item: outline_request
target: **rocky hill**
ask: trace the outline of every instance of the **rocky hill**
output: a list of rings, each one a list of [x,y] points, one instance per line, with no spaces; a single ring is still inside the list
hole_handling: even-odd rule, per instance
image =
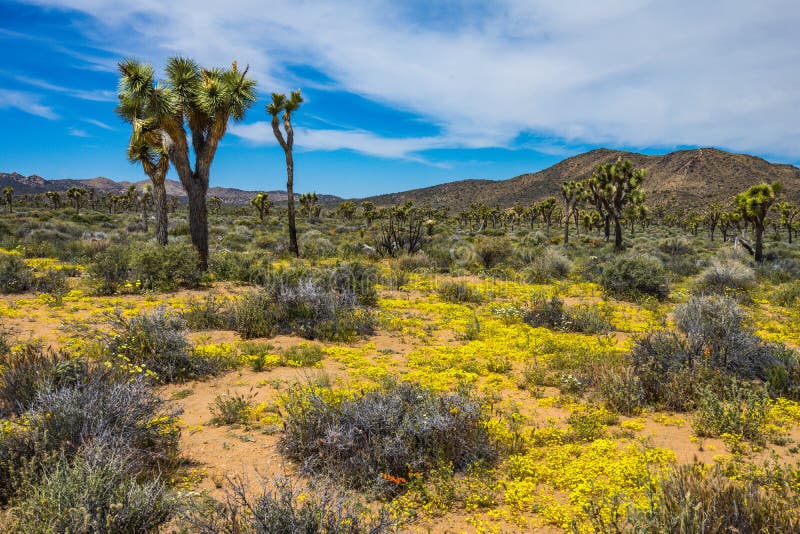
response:
[[[690,206],[697,206],[711,202],[726,203],[738,192],[758,182],[780,180],[784,186],[784,198],[800,203],[800,169],[791,165],[771,163],[761,158],[743,154],[735,154],[712,148],[678,151],[659,156],[652,156],[631,152],[603,149],[598,149],[568,158],[551,167],[538,172],[525,174],[506,180],[497,181],[481,180],[468,180],[452,182],[436,186],[368,198],[377,205],[387,205],[411,200],[417,205],[447,206],[453,211],[469,206],[473,201],[506,207],[516,204],[527,204],[552,195],[558,196],[560,184],[568,180],[586,179],[598,165],[614,161],[619,157],[629,159],[638,167],[644,167],[648,172],[643,187],[653,203],[669,203],[678,202]]]
[[[92,187],[98,191],[115,194],[123,194],[132,184],[140,191],[150,180],[144,180],[136,182],[122,181],[116,181],[105,177],[77,180],[70,179],[54,180],[47,180],[37,175],[26,176],[13,172],[11,173],[0,173],[0,189],[8,186],[12,186],[16,195],[43,193],[47,191],[65,191],[74,186],[81,187]],[[224,203],[243,205],[249,203],[257,192],[233,188],[211,187],[208,192],[208,196],[219,196]],[[184,189],[178,181],[167,180],[166,187],[168,195],[174,195],[184,200],[185,196]],[[277,203],[286,202],[287,196],[286,191],[269,191],[270,198]],[[319,195],[321,202],[338,202],[341,198],[331,195]]]

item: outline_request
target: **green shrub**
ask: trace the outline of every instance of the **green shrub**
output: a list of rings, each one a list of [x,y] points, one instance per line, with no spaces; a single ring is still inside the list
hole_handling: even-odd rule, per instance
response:
[[[189,244],[171,243],[165,246],[149,243],[138,246],[132,250],[130,260],[130,269],[129,278],[138,282],[142,290],[165,291],[173,291],[179,288],[195,288],[199,286],[201,279],[201,272],[198,268],[198,257],[196,252]]]
[[[702,294],[717,294],[722,295],[730,293],[744,293],[753,288],[755,284],[755,273],[751,268],[738,261],[728,258],[713,259],[708,267],[701,272],[696,281],[695,290]]]
[[[333,534],[387,534],[395,531],[396,523],[382,506],[377,512],[369,510],[339,493],[314,487],[298,487],[287,477],[279,477],[271,485],[262,480],[259,488],[255,489],[239,479],[232,479],[226,488],[227,499],[220,501],[206,498],[198,500],[180,524],[188,531],[203,534],[238,534],[242,533],[289,534],[301,533],[316,534],[326,533]]]
[[[185,322],[187,327],[192,330],[212,330],[224,328],[227,323],[227,317],[225,311],[225,300],[221,297],[213,293],[209,293],[201,297],[192,297],[187,301],[186,308],[182,313],[182,317]]]
[[[529,282],[536,283],[545,283],[554,280],[567,278],[572,268],[572,263],[566,255],[559,249],[552,247],[547,247],[535,254],[532,254],[528,265],[524,272],[525,276]]]
[[[598,384],[600,393],[608,408],[621,414],[630,416],[639,414],[644,406],[646,395],[639,378],[633,368],[628,365],[619,369],[607,369],[601,376]]]
[[[777,479],[767,483],[750,478],[743,480],[729,478],[720,465],[715,464],[710,468],[702,464],[675,466],[647,487],[647,505],[643,507],[634,506],[622,495],[596,494],[585,508],[589,523],[594,532],[633,532],[645,534],[688,534],[707,533],[721,534],[730,532],[751,533],[790,533],[800,531],[800,516],[796,504],[797,495],[789,476],[782,474]],[[573,532],[584,532],[575,521],[573,525]]]
[[[561,328],[565,321],[564,301],[556,296],[552,296],[549,300],[545,299],[534,301],[529,309],[527,309],[523,318],[524,322],[533,327],[544,327],[554,329]]]
[[[505,261],[510,255],[512,251],[512,242],[506,237],[486,237],[482,236],[476,239],[474,246],[475,253],[485,269],[489,269],[497,266]]]
[[[768,369],[796,360],[791,351],[781,345],[766,343],[756,336],[747,321],[747,313],[730,297],[706,296],[704,297],[691,297],[683,304],[675,309],[674,316],[678,327],[685,335],[688,341],[692,359],[709,366],[713,369],[723,369],[740,377],[765,379]]]
[[[20,254],[14,253],[0,252],[0,293],[20,293],[28,291],[32,289],[34,285],[34,273],[32,269],[28,267],[23,258]]]
[[[707,387],[703,389],[698,399],[697,408],[693,422],[693,430],[699,437],[717,437],[723,434],[731,434],[760,444],[764,443],[765,426],[769,408],[769,399],[764,391],[748,387],[734,379],[728,386],[723,389],[719,394]]]
[[[378,295],[376,285],[379,279],[379,274],[376,267],[368,263],[356,261],[339,262],[334,269],[330,273],[328,282],[325,286],[335,290],[341,294],[353,294],[357,296],[360,304],[366,306],[376,306],[378,299]]]
[[[265,291],[248,291],[235,300],[228,315],[228,321],[229,327],[237,332],[245,339],[249,339],[261,337],[273,337],[277,331],[277,316],[278,312],[275,308],[274,302]]]
[[[321,346],[309,343],[303,343],[290,347],[283,352],[282,359],[282,364],[294,367],[312,367],[321,362],[324,356]]]
[[[627,254],[613,258],[604,266],[600,281],[605,290],[613,295],[634,298],[639,298],[645,296],[651,296],[661,300],[665,299],[669,293],[669,289],[663,266],[660,260],[652,256]]]
[[[115,293],[120,285],[126,282],[128,278],[130,263],[130,252],[128,248],[120,245],[113,245],[98,253],[93,262],[89,265],[88,270],[90,277],[96,282],[98,294],[107,295]]]
[[[554,296],[548,300],[544,299],[536,301],[524,312],[523,321],[534,327],[544,327],[571,332],[579,332],[589,334],[605,333],[611,330],[612,326],[606,317],[595,308],[587,306],[578,306],[566,308],[562,299]]]
[[[213,417],[212,423],[218,425],[224,425],[245,424],[249,421],[252,408],[252,402],[255,395],[251,392],[247,394],[239,393],[232,394],[229,392],[224,395],[217,395],[210,407],[210,411]]]
[[[234,303],[229,319],[231,327],[247,339],[257,337],[270,337],[277,334],[298,335],[306,338],[334,341],[350,341],[358,337],[368,335],[374,331],[376,320],[374,313],[367,307],[360,305],[359,296],[346,290],[328,289],[313,279],[307,278],[294,283],[279,284],[263,290],[246,293]],[[368,298],[368,293],[362,293]]]
[[[268,263],[269,257],[264,253],[248,253],[220,250],[211,256],[209,262],[209,272],[213,274],[215,279],[255,284],[263,284],[273,267]]]
[[[151,313],[144,312],[128,319],[118,312],[110,319],[113,333],[108,342],[107,351],[110,357],[120,359],[124,362],[154,372],[160,381],[167,383],[196,378],[217,372],[217,367],[212,360],[192,355],[191,347],[186,339],[186,325],[180,317],[169,313],[162,307]]]
[[[279,442],[280,452],[300,464],[303,472],[310,476],[324,475],[351,487],[371,490],[381,494],[392,494],[403,490],[402,485],[392,482],[389,477],[408,479],[410,472],[426,472],[444,463],[452,463],[455,470],[463,470],[477,460],[493,460],[496,452],[488,436],[481,404],[465,393],[439,393],[411,383],[392,384],[343,400],[337,400],[323,391],[312,388],[292,390],[285,399],[285,426]]]
[[[786,307],[790,307],[796,305],[800,299],[800,282],[796,281],[794,282],[784,283],[777,287],[770,295],[770,300],[774,303]]]
[[[8,500],[28,484],[35,484],[56,461],[71,459],[90,446],[109,448],[124,454],[132,473],[156,473],[175,466],[180,432],[173,417],[163,411],[163,404],[141,377],[126,376],[124,380],[117,381],[113,372],[103,367],[91,368],[68,384],[41,390],[22,415],[24,424],[12,427],[11,431],[0,433],[0,503]]]
[[[479,303],[483,301],[483,297],[479,291],[470,287],[466,282],[451,281],[447,281],[440,284],[437,290],[439,296],[444,302],[459,303]]]
[[[158,533],[178,509],[178,503],[165,482],[157,479],[149,481],[137,481],[127,462],[127,458],[117,451],[88,451],[71,462],[62,459],[49,469],[38,483],[27,485],[23,491],[24,496],[11,510],[11,533],[44,534],[55,532],[82,534],[113,534],[123,532]]]
[[[18,415],[28,410],[40,393],[74,383],[87,372],[87,365],[84,361],[70,356],[65,352],[49,350],[36,345],[27,345],[20,350],[13,352],[8,351],[0,355],[0,415],[6,416],[11,414]]]

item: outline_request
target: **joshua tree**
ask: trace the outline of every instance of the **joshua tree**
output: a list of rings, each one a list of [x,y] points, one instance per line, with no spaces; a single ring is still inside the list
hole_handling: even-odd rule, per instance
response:
[[[361,201],[361,207],[363,215],[367,222],[367,226],[371,226],[373,220],[374,220],[376,212],[374,203],[370,201]]]
[[[13,187],[8,186],[3,189],[3,194],[6,204],[8,208],[8,211],[13,213],[13,204],[12,206],[13,198],[13,191],[14,193]]]
[[[118,113],[132,124],[133,131],[130,139],[127,156],[131,163],[140,163],[145,173],[150,179],[152,186],[151,196],[156,219],[155,230],[157,244],[166,245],[168,241],[168,223],[165,180],[169,167],[169,161],[162,132],[154,118],[142,119],[138,117],[144,113],[135,107],[140,103],[135,100],[129,100],[120,94],[120,104],[117,109]],[[147,232],[146,209],[143,204],[143,222]]]
[[[565,246],[569,244],[569,230],[570,220],[576,208],[577,203],[583,197],[583,186],[581,182],[573,181],[568,181],[561,185],[561,195],[564,202],[564,244]]]
[[[780,215],[780,224],[786,229],[789,243],[793,242],[794,223],[797,216],[800,211],[797,206],[785,201],[778,203],[775,205]]]
[[[220,197],[216,196],[212,196],[207,200],[208,210],[215,214],[220,211],[222,205],[222,201]]]
[[[259,214],[260,220],[263,223],[265,216],[269,215],[270,210],[273,206],[273,202],[269,198],[268,193],[264,192],[259,192],[252,198],[250,203],[256,208]]]
[[[305,216],[308,219],[315,217],[319,214],[319,209],[317,205],[318,201],[318,196],[315,191],[311,193],[305,193],[300,195],[299,199],[301,206],[301,214]]]
[[[60,208],[61,204],[61,198],[60,194],[56,191],[47,191],[45,194],[52,204],[53,208]]]
[[[351,201],[342,201],[337,208],[337,211],[341,217],[345,219],[350,220],[354,217],[357,207],[355,203]]]
[[[230,69],[204,69],[191,59],[178,57],[168,59],[166,70],[167,80],[163,85],[156,83],[152,66],[135,60],[125,60],[119,64],[121,106],[142,111],[142,119],[152,119],[156,127],[161,130],[165,150],[187,194],[189,210],[189,227],[192,243],[198,253],[200,269],[206,270],[208,263],[208,227],[206,197],[209,185],[210,169],[220,141],[226,132],[229,120],[239,121],[244,118],[247,110],[255,101],[255,81],[247,77],[248,67],[241,72],[234,60]],[[194,165],[190,160],[190,152],[194,157]]]
[[[81,205],[82,197],[86,194],[85,190],[76,186],[72,186],[66,191],[66,196],[74,202],[76,211],[79,215]]]
[[[714,241],[715,232],[717,227],[720,223],[722,212],[721,208],[718,203],[710,204],[705,213],[704,219],[708,228],[709,233],[711,241]]]
[[[764,183],[753,186],[735,197],[735,204],[740,211],[744,220],[753,225],[755,240],[754,259],[758,262],[763,262],[763,233],[766,226],[765,222],[771,208],[782,189],[781,183],[777,181],[771,184]]]
[[[292,92],[288,99],[285,94],[272,93],[272,102],[266,106],[266,110],[272,117],[271,123],[274,135],[285,153],[287,173],[287,184],[288,220],[290,244],[290,251],[299,257],[299,249],[297,241],[293,184],[294,173],[293,152],[294,134],[291,122],[291,115],[301,106],[303,99],[299,89]],[[278,117],[281,112],[286,138],[281,131]]]
[[[588,182],[594,198],[599,202],[609,220],[614,223],[615,237],[614,247],[616,251],[621,251],[623,247],[623,239],[621,221],[625,207],[630,204],[643,203],[644,195],[640,188],[642,182],[646,174],[645,169],[635,169],[630,161],[619,158],[617,162],[599,165]]]
[[[557,205],[557,200],[553,197],[548,197],[537,204],[537,208],[542,217],[544,224],[545,222],[547,233],[549,234]]]

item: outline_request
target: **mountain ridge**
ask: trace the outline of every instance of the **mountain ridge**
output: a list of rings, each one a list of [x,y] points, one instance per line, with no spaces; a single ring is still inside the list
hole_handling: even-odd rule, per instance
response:
[[[712,202],[727,203],[738,192],[758,182],[781,180],[784,186],[783,198],[800,204],[800,168],[787,164],[772,163],[761,157],[729,152],[714,148],[703,148],[673,151],[662,155],[649,155],[628,151],[599,148],[564,159],[546,169],[501,180],[475,179],[458,180],[417,189],[353,199],[358,201],[368,200],[381,207],[410,200],[419,206],[448,207],[452,210],[464,209],[476,201],[492,206],[509,207],[516,204],[529,204],[549,196],[558,196],[560,186],[564,181],[587,179],[598,165],[614,161],[618,158],[630,159],[636,167],[643,167],[648,171],[643,186],[650,202],[659,204],[680,203],[691,208]],[[17,195],[42,193],[48,190],[65,191],[73,186],[92,187],[100,191],[123,194],[131,184],[140,189],[150,181],[129,182],[100,177],[78,180],[67,179],[47,180],[38,175],[23,176],[17,173],[0,173],[0,188],[12,185]],[[244,205],[258,192],[234,188],[210,187],[207,195],[220,197],[224,203]],[[185,193],[179,181],[167,180],[167,193],[185,199]],[[268,191],[274,202],[285,202],[287,198],[285,191]],[[336,195],[318,195],[321,203],[333,203],[344,200]]]
[[[649,155],[627,151],[599,148],[567,158],[552,166],[533,173],[527,173],[503,180],[469,180],[450,182],[435,186],[366,198],[377,205],[401,203],[410,200],[415,204],[449,208],[455,210],[466,208],[473,202],[481,202],[492,206],[509,207],[515,204],[528,204],[549,196],[559,196],[560,185],[565,181],[587,179],[598,165],[615,161],[619,157],[631,160],[635,167],[644,167],[648,172],[643,187],[652,203],[680,203],[693,207],[712,202],[726,203],[737,193],[756,183],[779,180],[783,182],[784,188],[783,198],[800,203],[800,169],[792,165],[773,163],[756,156],[728,152],[714,148],[702,148],[676,151],[661,155]]]
[[[135,182],[127,181],[118,181],[105,177],[98,177],[86,179],[64,179],[48,180],[36,175],[25,176],[15,172],[9,173],[0,173],[0,189],[8,186],[12,186],[16,195],[43,193],[47,191],[65,191],[74,186],[81,187],[93,187],[95,190],[113,194],[123,194],[133,184],[140,192],[144,186],[151,182],[147,179]],[[258,191],[254,191],[223,187],[209,187],[208,196],[218,196],[226,204],[246,205]],[[166,187],[167,193],[185,200],[186,194],[180,182],[173,180],[166,180]],[[286,191],[275,190],[267,191],[274,202],[285,202],[288,197]],[[319,195],[320,202],[335,202],[342,199],[336,195]]]

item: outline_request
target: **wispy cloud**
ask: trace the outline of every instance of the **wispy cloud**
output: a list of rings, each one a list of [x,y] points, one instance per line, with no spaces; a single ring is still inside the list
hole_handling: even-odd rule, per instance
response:
[[[84,118],[83,121],[89,124],[91,124],[99,128],[110,131],[114,131],[115,128],[101,121],[94,119],[88,118]]]
[[[437,137],[409,137],[397,138],[383,137],[365,130],[350,130],[295,128],[295,142],[298,147],[304,150],[332,151],[339,150],[349,150],[376,157],[406,159],[417,161],[425,161],[415,154],[428,150],[452,146],[452,141]],[[259,145],[276,143],[270,123],[263,121],[249,124],[232,124],[229,129],[230,133],[247,141]]]
[[[337,87],[397,109],[414,112],[440,128],[444,142],[463,147],[512,146],[521,134],[548,140],[544,148],[559,144],[582,143],[633,146],[715,145],[734,149],[800,157],[800,72],[796,67],[800,54],[800,10],[795,0],[729,0],[722,11],[717,4],[691,1],[655,2],[647,0],[576,1],[518,0],[470,2],[471,9],[455,9],[449,2],[432,11],[427,3],[384,0],[365,3],[273,1],[266,11],[258,0],[215,2],[142,0],[133,4],[107,0],[39,0],[32,3],[77,10],[94,18],[91,36],[99,47],[105,40],[160,64],[167,55],[183,52],[209,64],[224,64],[235,58],[250,64],[263,89],[284,91],[303,82],[287,77],[287,66],[301,61],[322,73]],[[427,138],[388,140],[360,131],[346,133],[320,130],[307,133],[307,142],[320,147],[357,145],[387,157],[404,157],[438,143]],[[348,20],[347,25],[330,24],[334,20]]]
[[[8,109],[10,108],[17,109],[26,113],[52,120],[60,118],[59,116],[51,107],[41,104],[41,97],[27,92],[2,89],[0,87],[0,109]]]
[[[91,137],[89,133],[86,131],[82,129],[74,127],[72,127],[68,129],[69,136],[70,135],[75,137],[86,138]]]
[[[42,89],[55,92],[61,93],[71,97],[83,100],[103,102],[111,102],[116,100],[116,93],[110,90],[98,89],[78,89],[66,87],[48,82],[47,81],[18,74],[10,76],[16,81]]]

